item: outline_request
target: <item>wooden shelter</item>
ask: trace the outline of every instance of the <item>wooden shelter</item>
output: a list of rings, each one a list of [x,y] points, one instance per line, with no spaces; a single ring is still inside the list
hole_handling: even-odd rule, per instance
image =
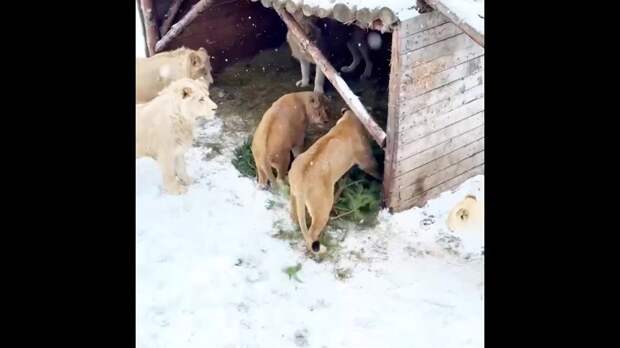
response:
[[[296,36],[343,99],[366,127],[375,141],[385,149],[384,196],[386,206],[394,212],[425,204],[428,199],[457,186],[470,177],[484,173],[484,0],[335,0],[257,0],[138,0],[145,31],[147,55],[184,46],[192,48],[205,47],[213,59],[212,64],[214,73],[238,59],[256,54],[261,49],[275,47],[282,42],[287,28]],[[307,39],[290,13],[300,8],[306,16],[330,17],[340,22],[392,33],[387,128],[380,128],[320,50]]]

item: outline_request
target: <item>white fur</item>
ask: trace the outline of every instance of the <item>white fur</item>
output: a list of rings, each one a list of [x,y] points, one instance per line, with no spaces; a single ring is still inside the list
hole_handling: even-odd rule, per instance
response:
[[[187,149],[192,145],[195,120],[199,117],[213,119],[217,106],[209,97],[206,81],[185,78],[173,82],[159,93],[157,97],[146,103],[136,105],[136,158],[143,157],[150,157],[156,160],[162,170],[164,189],[171,194],[178,194],[183,193],[188,189],[177,181],[176,176],[186,185],[192,184],[192,179],[186,174],[184,155]]]

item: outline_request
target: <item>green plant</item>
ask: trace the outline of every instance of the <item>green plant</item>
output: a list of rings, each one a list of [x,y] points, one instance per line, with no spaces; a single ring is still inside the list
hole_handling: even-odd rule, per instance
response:
[[[243,176],[250,177],[256,177],[256,167],[251,149],[252,137],[250,136],[245,142],[234,150],[234,157],[231,161],[233,165]]]
[[[331,218],[334,220],[341,219],[350,221],[359,224],[370,224],[375,221],[381,205],[381,185],[377,181],[368,179],[364,177],[355,180],[356,175],[354,173],[345,177],[339,181],[337,190],[341,193],[335,205],[333,211],[336,215]]]
[[[298,278],[297,273],[301,270],[302,266],[299,262],[296,266],[292,266],[288,267],[283,270],[289,277],[289,281],[290,279],[294,279],[297,281],[301,283],[304,283]]]

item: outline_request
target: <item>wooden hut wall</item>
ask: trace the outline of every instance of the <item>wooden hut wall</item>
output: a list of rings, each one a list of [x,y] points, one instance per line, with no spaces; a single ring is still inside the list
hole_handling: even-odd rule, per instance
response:
[[[390,97],[388,115],[387,143],[384,190],[387,205],[394,211],[401,211],[414,206],[421,206],[429,199],[435,197],[444,191],[454,188],[470,177],[484,173],[484,48],[480,46],[439,12],[435,11],[406,20],[395,32],[392,43],[392,69],[390,79]]]

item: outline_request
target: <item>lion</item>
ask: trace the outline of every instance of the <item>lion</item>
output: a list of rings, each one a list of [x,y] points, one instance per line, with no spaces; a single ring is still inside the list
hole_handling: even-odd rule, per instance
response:
[[[293,34],[289,30],[286,35],[286,39],[290,47],[292,56],[300,62],[302,79],[296,82],[296,87],[304,87],[309,86],[310,70],[310,64],[316,64],[312,56],[307,53]],[[312,18],[306,18],[300,9],[293,14],[293,16],[300,25],[305,34],[308,36],[309,40],[313,41],[321,51],[325,51],[326,43],[320,28],[315,25]],[[315,72],[314,91],[320,93],[324,93],[324,82],[325,78],[320,68],[317,65]]]
[[[206,82],[208,87],[213,81],[209,56],[204,48],[195,50],[182,47],[173,51],[159,53],[147,58],[136,58],[136,103],[144,103],[156,97],[160,91],[174,81],[181,78],[186,78],[197,79],[202,77]]]
[[[328,221],[334,202],[334,185],[347,171],[355,165],[368,174],[380,180],[381,176],[378,170],[378,164],[373,156],[367,131],[350,109],[342,108],[343,115],[329,132],[316,141],[312,146],[293,161],[289,174],[291,218],[299,224],[308,250],[317,253],[322,253],[327,249],[319,243],[319,238]],[[309,230],[306,223],[306,207],[311,218],[311,225]]]
[[[269,182],[273,185],[277,182],[285,183],[292,152],[294,157],[298,156],[303,149],[306,129],[309,123],[320,125],[326,125],[329,121],[326,109],[327,100],[323,94],[307,91],[285,94],[273,103],[263,116],[255,132],[251,147],[257,170],[258,183],[261,188],[266,188]],[[272,168],[276,168],[277,178],[273,174]]]
[[[193,181],[186,172],[184,153],[192,146],[194,126],[197,118],[213,119],[217,105],[210,99],[206,81],[184,78],[173,82],[162,90],[157,97],[147,103],[136,105],[136,158],[145,157],[151,157],[157,161],[162,172],[164,190],[171,194],[178,194],[185,193],[187,189],[185,185],[190,185]],[[177,176],[184,185],[182,185],[176,180]]]

